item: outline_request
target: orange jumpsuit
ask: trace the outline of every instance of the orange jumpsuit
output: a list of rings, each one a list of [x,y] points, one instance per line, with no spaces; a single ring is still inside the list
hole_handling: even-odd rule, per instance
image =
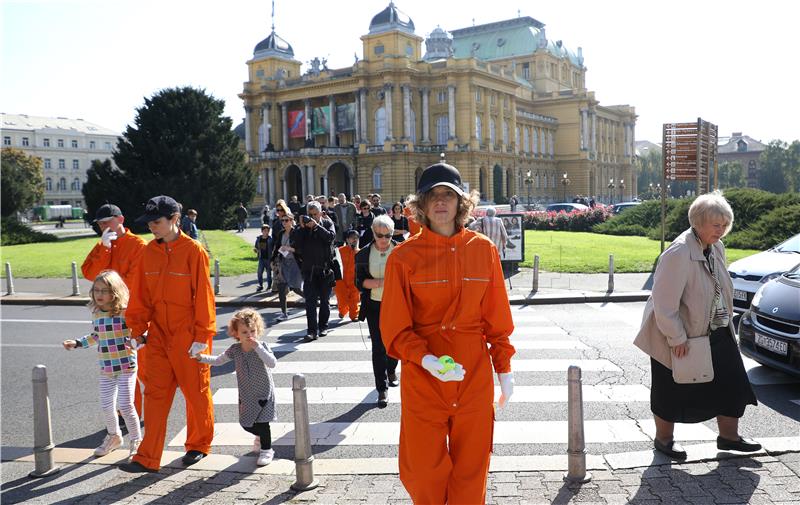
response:
[[[408,220],[409,232],[409,237],[415,235],[419,233],[421,229],[421,227],[413,217],[409,207],[403,207],[403,213]]]
[[[134,284],[134,294],[126,314],[132,336],[139,336],[147,329],[148,367],[146,373],[144,402],[146,414],[144,438],[133,460],[150,469],[159,469],[166,434],[167,422],[176,387],[180,387],[186,402],[187,436],[185,445],[186,451],[195,450],[209,454],[214,432],[214,415],[210,384],[210,366],[198,362],[188,354],[193,342],[200,342],[208,345],[207,353],[211,354],[211,343],[216,331],[215,302],[209,274],[209,258],[203,246],[182,232],[174,242],[166,243],[156,240],[150,242],[143,253]]]
[[[452,237],[440,236],[424,226],[421,233],[411,237],[393,251],[387,262],[380,320],[382,337],[388,354],[402,360],[401,403],[401,426],[399,452],[400,478],[415,504],[485,504],[486,485],[492,442],[494,418],[493,400],[494,394],[492,365],[497,373],[511,372],[511,358],[516,351],[509,340],[513,324],[498,253],[493,243],[483,235],[462,228]],[[440,382],[421,366],[421,359],[428,354],[437,356],[448,355],[465,368],[465,379],[459,382]]]
[[[342,273],[343,279],[336,281],[335,289],[340,319],[349,313],[351,321],[357,321],[359,312],[359,303],[360,293],[355,284],[355,255],[357,251],[346,244],[338,248],[342,261]]]
[[[132,233],[125,227],[125,234],[112,241],[110,249],[105,247],[102,242],[98,242],[87,256],[81,267],[84,278],[93,282],[97,275],[104,270],[114,270],[120,275],[128,288],[132,291],[132,284],[136,268],[142,252],[148,243],[142,238]],[[144,347],[137,352],[138,379],[136,383],[134,398],[134,403],[137,413],[142,417],[142,393],[139,381],[142,381],[146,367],[146,352]]]

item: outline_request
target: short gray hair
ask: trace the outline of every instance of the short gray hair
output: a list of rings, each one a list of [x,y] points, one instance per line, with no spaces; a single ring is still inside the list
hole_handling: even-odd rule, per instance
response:
[[[492,206],[490,206],[486,208],[486,215],[489,217],[494,217],[496,214],[496,208]]]
[[[318,211],[321,212],[321,206],[319,202],[315,200],[313,200],[307,203],[307,210],[311,210],[309,209],[314,208]]]
[[[375,217],[373,221],[371,226],[372,230],[376,230],[379,228],[384,228],[388,229],[391,234],[394,230],[394,222],[387,214],[382,214]]]
[[[723,237],[729,233],[732,227],[734,219],[734,215],[731,207],[729,203],[723,196],[721,191],[718,190],[711,193],[704,194],[696,198],[689,208],[688,215],[688,219],[692,227],[696,228],[706,223],[707,221],[716,217],[724,219],[727,223]]]

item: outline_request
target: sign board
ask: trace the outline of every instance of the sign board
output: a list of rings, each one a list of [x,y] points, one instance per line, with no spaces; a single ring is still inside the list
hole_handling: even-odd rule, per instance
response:
[[[717,143],[718,127],[698,117],[697,123],[667,123],[663,125],[663,171],[664,181],[687,180],[696,180],[698,184],[697,189],[698,195],[707,192],[709,188],[709,176],[716,168]]]
[[[502,219],[508,236],[508,241],[504,248],[499,248],[500,258],[502,262],[520,262],[524,261],[524,236],[523,221],[524,215],[521,213],[507,213],[501,214],[499,213],[495,216]]]

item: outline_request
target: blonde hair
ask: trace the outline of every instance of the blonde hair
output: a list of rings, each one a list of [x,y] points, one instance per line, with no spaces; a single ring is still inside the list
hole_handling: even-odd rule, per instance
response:
[[[101,310],[95,299],[94,290],[94,286],[98,283],[102,283],[110,289],[112,297],[109,312],[113,315],[121,315],[127,307],[129,300],[129,291],[125,283],[119,274],[113,270],[102,270],[96,277],[93,283],[90,292],[90,300],[88,307],[94,312]]]
[[[258,339],[264,332],[265,328],[262,316],[254,309],[249,307],[247,307],[237,311],[232,317],[228,325],[227,332],[233,338],[238,331],[240,323],[245,326],[254,328]]]
[[[722,236],[726,236],[730,231],[732,227],[734,219],[734,215],[731,207],[729,203],[723,196],[721,191],[717,190],[713,192],[704,194],[696,198],[689,208],[688,215],[688,219],[691,226],[696,229],[715,217],[724,219],[727,223],[726,228]]]
[[[406,207],[410,210],[412,218],[418,223],[430,228],[430,222],[425,213],[432,191],[423,193],[418,193],[409,195],[406,200]],[[469,194],[462,195],[458,195],[459,201],[457,212],[455,218],[456,227],[464,227],[472,212],[479,202],[480,196],[478,191],[473,189]]]

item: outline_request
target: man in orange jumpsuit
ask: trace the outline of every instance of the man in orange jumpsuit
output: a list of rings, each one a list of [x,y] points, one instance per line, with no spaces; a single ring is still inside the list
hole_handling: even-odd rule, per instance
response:
[[[411,209],[407,206],[403,206],[403,212],[404,216],[408,219],[409,232],[409,236],[413,236],[421,231],[421,227],[416,220]]]
[[[135,290],[126,314],[128,325],[138,344],[145,343],[148,349],[148,366],[146,374],[145,406],[146,416],[144,438],[132,462],[119,467],[128,472],[154,472],[159,470],[166,433],[167,421],[176,388],[180,387],[186,402],[187,434],[183,463],[188,466],[197,462],[209,453],[214,433],[214,419],[209,366],[191,358],[201,352],[210,353],[212,339],[216,332],[215,302],[209,274],[209,258],[203,247],[179,230],[180,210],[176,201],[169,196],[158,196],[148,201],[144,214],[136,222],[146,222],[154,237],[143,253],[134,284]]]
[[[351,229],[344,233],[345,245],[338,248],[339,253],[342,260],[342,279],[336,281],[335,289],[340,319],[349,314],[351,321],[357,321],[359,313],[359,305],[360,293],[355,284],[355,255],[358,251],[358,244],[359,236],[356,230]]]
[[[381,316],[381,332],[388,354],[402,360],[401,405],[401,426],[399,452],[400,478],[415,504],[483,504],[485,498],[494,423],[492,365],[498,376],[502,393],[499,402],[501,408],[506,405],[513,391],[511,358],[515,351],[509,340],[513,324],[497,248],[484,236],[463,227],[478,194],[466,195],[462,189],[460,175],[454,167],[441,163],[427,168],[420,178],[416,196],[408,203],[424,228],[395,249],[387,261]],[[453,357],[455,367],[446,366],[439,357]]]
[[[124,216],[118,206],[111,204],[104,204],[97,210],[94,222],[98,224],[101,232],[101,239],[94,247],[87,256],[81,267],[84,278],[92,283],[100,272],[110,269],[116,271],[123,279],[128,288],[132,293],[134,273],[142,252],[146,246],[146,241],[140,237],[130,232],[128,228],[124,227]],[[142,380],[146,366],[146,351],[142,349],[137,354],[137,365],[138,369],[134,400],[134,405],[139,416],[143,418],[142,405]]]

